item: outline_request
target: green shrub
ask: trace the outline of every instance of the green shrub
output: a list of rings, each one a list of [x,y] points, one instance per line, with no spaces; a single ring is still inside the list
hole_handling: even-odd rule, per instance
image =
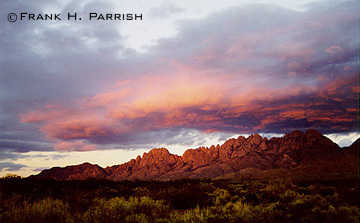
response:
[[[169,212],[169,207],[162,201],[152,199],[148,197],[143,197],[139,198],[135,197],[131,197],[127,200],[122,197],[116,197],[108,200],[104,199],[96,199],[91,207],[84,213],[83,217],[83,221],[86,222],[100,223],[101,222],[120,222],[127,218],[129,222],[149,222],[157,218],[161,218]],[[136,214],[139,217],[135,217]]]
[[[214,193],[213,193],[210,195],[214,197],[214,203],[217,207],[218,206],[222,205],[226,203],[231,199],[231,195],[230,192],[224,189],[219,189],[219,188],[215,190]]]
[[[60,200],[56,200],[49,198],[32,203],[24,202],[19,206],[15,205],[11,205],[6,213],[3,214],[0,218],[1,222],[24,222],[22,223],[31,222],[45,223],[49,222],[60,223],[65,223],[73,222],[73,219],[70,213],[69,205]]]

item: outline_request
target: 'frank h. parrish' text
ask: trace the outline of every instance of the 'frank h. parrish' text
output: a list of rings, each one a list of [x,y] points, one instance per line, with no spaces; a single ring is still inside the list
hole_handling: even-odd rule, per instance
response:
[[[20,13],[19,14],[19,20],[24,21],[22,20],[35,21],[60,21],[64,20],[81,21],[82,17],[79,13],[75,12],[68,12],[68,13],[64,15],[61,13],[32,13],[22,12]],[[124,21],[139,20],[143,20],[143,14],[141,13],[104,13],[90,12],[87,19],[91,21]],[[11,13],[14,14],[16,13]]]

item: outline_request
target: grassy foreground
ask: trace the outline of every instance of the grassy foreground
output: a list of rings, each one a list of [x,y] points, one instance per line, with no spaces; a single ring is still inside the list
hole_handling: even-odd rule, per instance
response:
[[[357,177],[338,179],[309,179],[293,180],[281,178],[266,179],[208,180],[182,180],[163,182],[146,182],[142,181],[132,182],[127,181],[115,182],[102,180],[70,181],[61,182],[50,180],[21,179],[15,176],[10,176],[0,179],[0,222],[4,223],[11,222],[33,222],[40,223],[72,222],[76,223],[87,222],[93,223],[104,222],[110,223],[115,222],[220,222],[340,222],[359,222],[359,204],[358,181]]]

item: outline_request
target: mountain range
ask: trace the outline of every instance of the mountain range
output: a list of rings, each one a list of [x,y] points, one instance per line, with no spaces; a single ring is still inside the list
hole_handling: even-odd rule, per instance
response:
[[[202,147],[186,150],[182,156],[172,154],[165,148],[156,148],[125,163],[104,168],[93,164],[88,163],[60,168],[56,167],[44,170],[37,175],[29,177],[34,178],[64,180],[82,180],[90,178],[116,180],[114,181],[127,180],[168,180],[184,178],[217,178],[238,176],[242,176],[248,174],[252,175],[258,173],[266,174],[273,170],[281,170],[283,174],[299,172],[316,175],[324,173],[329,174],[341,174],[346,173],[357,174],[358,170],[358,151],[360,139],[356,140],[350,147],[341,148],[335,143],[317,131],[309,129],[305,132],[299,131],[295,131],[286,134],[282,137],[264,138],[258,134],[254,134],[246,138],[242,136],[235,138],[229,139],[223,144],[209,147]]]

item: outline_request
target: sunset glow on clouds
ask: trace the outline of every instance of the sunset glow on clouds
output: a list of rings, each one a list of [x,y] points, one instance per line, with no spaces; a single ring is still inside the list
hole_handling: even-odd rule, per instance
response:
[[[210,4],[208,9],[197,15],[191,10],[191,5],[161,4],[155,3],[146,8],[137,8],[145,17],[143,24],[100,23],[21,23],[11,24],[1,20],[3,28],[0,41],[4,47],[1,53],[7,56],[0,60],[2,71],[0,85],[0,164],[1,173],[12,170],[21,170],[26,174],[38,172],[37,168],[54,166],[50,157],[48,165],[25,164],[23,155],[30,152],[67,154],[64,163],[68,164],[77,150],[89,154],[121,150],[123,155],[130,149],[144,151],[158,145],[177,148],[178,153],[187,147],[220,142],[233,135],[254,133],[281,134],[297,129],[314,128],[340,142],[348,144],[359,136],[357,127],[358,113],[358,63],[359,41],[357,27],[360,21],[359,6],[355,1],[341,1],[330,4],[325,1],[306,2],[302,7],[279,1],[273,5],[266,4],[228,3],[218,9]],[[75,5],[80,12],[85,12],[93,7],[106,9],[117,4],[109,0],[106,4],[90,2],[83,5],[72,3],[24,3],[20,6],[5,0],[0,10],[5,14],[16,8],[41,11],[50,8],[64,10]],[[140,37],[134,26],[141,30],[152,26],[157,33]],[[162,11],[170,18],[161,24]],[[108,164],[118,163],[115,156]],[[176,29],[175,35],[170,29]],[[133,157],[128,155],[125,161]]]

